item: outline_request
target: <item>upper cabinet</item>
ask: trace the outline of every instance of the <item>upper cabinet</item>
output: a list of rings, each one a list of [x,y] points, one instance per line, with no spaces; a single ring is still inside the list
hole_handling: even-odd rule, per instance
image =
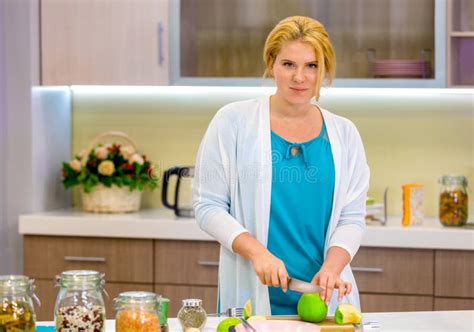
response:
[[[333,42],[337,58],[337,66],[335,86],[408,87],[441,87],[445,85],[444,69],[445,15],[446,2],[442,0],[298,0],[285,1],[264,0],[181,0],[172,2],[170,21],[171,31],[179,31],[179,35],[171,35],[171,50],[177,60],[171,63],[171,82],[179,84],[235,84],[235,82],[262,85],[264,68],[262,53],[266,37],[277,22],[290,15],[305,15],[318,19],[325,25]]]
[[[447,45],[448,87],[460,87],[462,86],[474,87],[474,0],[448,0],[447,21],[448,32],[447,37]]]
[[[168,30],[168,0],[41,0],[41,45],[42,85],[71,85],[75,84],[106,85],[169,85]]]

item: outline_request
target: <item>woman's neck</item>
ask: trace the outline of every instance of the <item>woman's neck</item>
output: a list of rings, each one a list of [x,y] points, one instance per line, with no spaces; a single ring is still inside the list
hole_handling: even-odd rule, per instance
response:
[[[301,120],[307,118],[317,108],[309,102],[302,104],[291,104],[276,94],[270,97],[270,110],[273,115],[283,119],[290,120]]]

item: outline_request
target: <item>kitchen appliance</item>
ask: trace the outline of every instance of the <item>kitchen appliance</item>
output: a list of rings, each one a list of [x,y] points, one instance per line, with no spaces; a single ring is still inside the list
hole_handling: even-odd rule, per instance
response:
[[[174,210],[176,216],[182,217],[193,218],[194,216],[193,201],[193,188],[194,166],[176,166],[165,171],[163,176],[162,197],[162,204],[166,207]],[[177,178],[174,193],[174,202],[172,205],[168,200],[168,191],[170,179],[173,176],[177,176]]]

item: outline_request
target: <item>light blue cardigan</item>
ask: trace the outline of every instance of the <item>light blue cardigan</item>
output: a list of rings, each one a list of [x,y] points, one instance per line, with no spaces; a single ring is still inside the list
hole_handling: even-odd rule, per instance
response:
[[[219,296],[222,309],[244,305],[247,298],[252,300],[255,315],[270,315],[270,306],[267,286],[261,284],[252,267],[251,263],[232,251],[232,241],[243,232],[249,232],[265,246],[267,245],[272,174],[269,97],[265,97],[232,103],[221,108],[211,122],[200,146],[196,162],[194,185],[194,205],[196,220],[201,228],[221,243],[219,274]],[[365,226],[365,210],[366,196],[369,184],[369,171],[361,138],[354,124],[346,119],[321,109],[331,145],[335,168],[335,186],[332,212],[325,243],[325,256],[329,247],[334,246],[341,247],[348,251],[352,259],[360,245]],[[341,273],[341,278],[353,282],[353,289],[348,301],[360,309],[358,290],[349,264]],[[329,314],[333,314],[337,305],[337,292],[334,292],[329,308]]]

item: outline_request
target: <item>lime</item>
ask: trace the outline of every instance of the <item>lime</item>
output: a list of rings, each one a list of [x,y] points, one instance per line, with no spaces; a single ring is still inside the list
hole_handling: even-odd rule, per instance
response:
[[[248,319],[252,314],[252,304],[250,299],[248,300],[247,300],[244,306],[243,314],[244,318],[244,319]]]
[[[217,327],[217,328],[216,332],[228,332],[230,327],[235,326],[241,323],[240,319],[236,317],[228,317],[230,318],[223,319],[219,324]]]
[[[366,205],[371,205],[375,204],[375,198],[371,197],[367,197],[366,200]]]
[[[300,298],[297,305],[297,312],[300,318],[304,321],[317,323],[322,321],[326,318],[328,309],[326,304],[321,298],[319,293],[304,293]]]
[[[358,309],[352,305],[347,303],[340,303],[336,309],[335,314],[335,320],[337,324],[357,324],[361,323],[362,319],[362,316]]]

